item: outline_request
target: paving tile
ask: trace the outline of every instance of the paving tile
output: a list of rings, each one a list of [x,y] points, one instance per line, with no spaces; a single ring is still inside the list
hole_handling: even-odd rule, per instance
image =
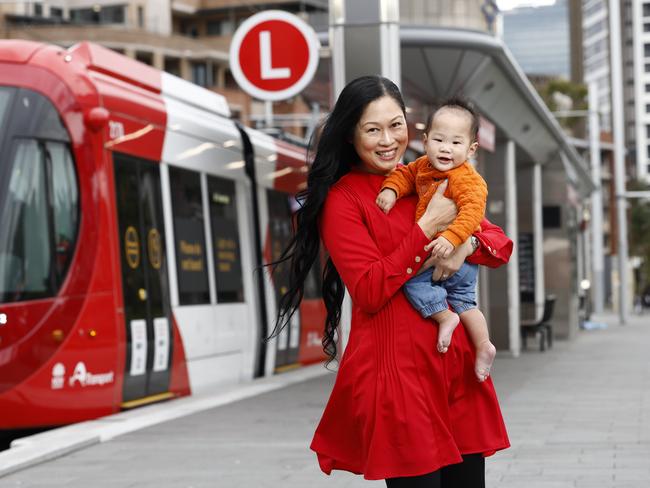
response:
[[[488,488],[650,488],[650,356],[646,353],[650,338],[650,325],[634,317],[626,328],[613,325],[602,331],[582,332],[571,342],[556,341],[554,348],[542,354],[531,350],[516,358],[497,358],[493,375],[513,447],[486,459],[486,479]],[[369,482],[349,473],[335,472],[331,477],[322,474],[308,445],[334,379],[333,374],[128,434],[2,478],[0,488],[89,488],[231,488],[281,487],[286,488],[377,488],[386,486],[382,481]]]

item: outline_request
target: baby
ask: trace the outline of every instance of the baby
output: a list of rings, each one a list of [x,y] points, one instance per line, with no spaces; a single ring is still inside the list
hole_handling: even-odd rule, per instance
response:
[[[441,105],[429,118],[424,134],[425,155],[408,165],[397,167],[385,181],[375,203],[386,213],[393,207],[397,199],[417,192],[419,198],[416,210],[416,220],[422,216],[437,187],[444,181],[449,180],[445,195],[454,201],[458,210],[457,216],[447,229],[438,235],[430,245],[434,256],[445,258],[450,255],[476,231],[480,229],[480,223],[484,217],[487,195],[487,184],[468,161],[474,155],[478,147],[478,115],[468,103],[461,99],[450,99]],[[494,345],[490,342],[487,324],[484,315],[477,309],[476,298],[477,266],[464,262],[459,271],[446,280],[433,282],[430,273],[422,273],[408,281],[404,287],[407,298],[424,317],[432,317],[439,325],[437,348],[439,352],[447,352],[453,333],[461,318],[476,349],[475,373],[479,381],[483,381],[488,377],[496,352]],[[449,310],[447,302],[453,310]]]

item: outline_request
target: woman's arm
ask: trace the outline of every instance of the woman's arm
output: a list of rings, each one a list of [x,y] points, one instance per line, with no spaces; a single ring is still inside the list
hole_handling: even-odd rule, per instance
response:
[[[356,196],[351,190],[339,187],[330,191],[321,215],[320,226],[322,239],[355,304],[368,313],[375,313],[385,305],[407,280],[413,277],[430,253],[424,249],[430,240],[428,234],[433,235],[438,227],[447,224],[428,214],[424,221],[413,225],[411,230],[391,253],[385,256],[381,254],[366,225],[361,207]]]

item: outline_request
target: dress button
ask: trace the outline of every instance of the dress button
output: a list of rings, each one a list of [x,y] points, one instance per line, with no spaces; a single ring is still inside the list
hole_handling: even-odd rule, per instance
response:
[[[416,256],[415,258],[415,262],[418,263],[422,260],[421,259],[420,256]]]
[[[412,268],[408,267],[406,271],[407,273],[408,274],[412,274],[413,272]]]

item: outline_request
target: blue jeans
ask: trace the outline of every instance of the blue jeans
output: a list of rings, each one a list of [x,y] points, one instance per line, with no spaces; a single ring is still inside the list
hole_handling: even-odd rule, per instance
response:
[[[432,282],[432,275],[433,268],[429,268],[405,283],[404,291],[409,301],[423,317],[428,317],[434,314],[447,309],[449,304],[454,311],[459,314],[476,307],[476,289],[478,266],[464,262],[460,269],[449,278],[443,281]]]

